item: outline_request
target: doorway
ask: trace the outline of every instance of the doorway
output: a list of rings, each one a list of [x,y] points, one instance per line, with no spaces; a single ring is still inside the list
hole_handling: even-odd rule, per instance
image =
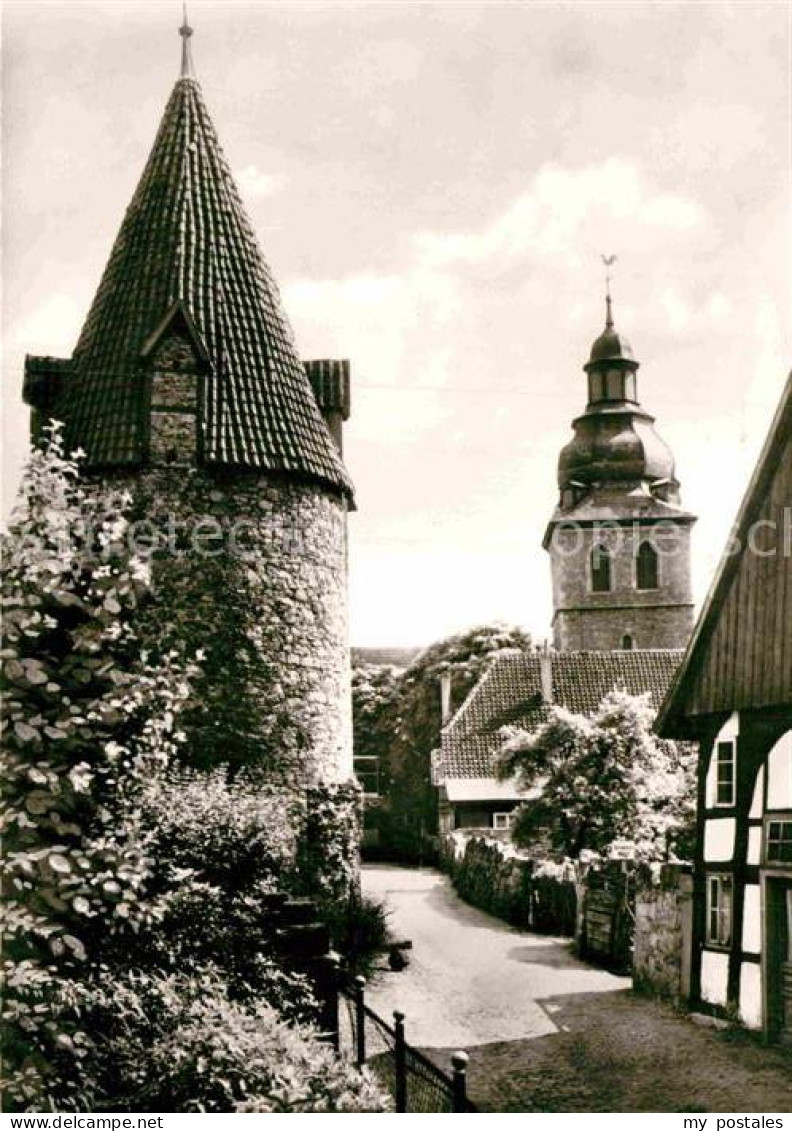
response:
[[[767,1031],[771,1039],[792,1045],[792,877],[768,877],[766,882],[767,948],[766,984],[767,988]]]

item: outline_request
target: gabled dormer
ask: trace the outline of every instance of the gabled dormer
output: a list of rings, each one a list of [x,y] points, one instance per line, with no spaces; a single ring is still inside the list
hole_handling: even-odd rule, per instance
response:
[[[148,392],[143,402],[147,407],[141,425],[144,432],[144,461],[153,465],[171,464],[194,465],[201,463],[203,456],[203,393],[205,380],[211,371],[210,357],[197,328],[184,303],[178,299],[145,342],[140,354],[142,374]]]

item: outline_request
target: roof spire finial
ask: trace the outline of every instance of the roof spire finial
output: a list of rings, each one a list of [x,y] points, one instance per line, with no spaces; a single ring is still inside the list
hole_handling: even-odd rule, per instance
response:
[[[179,34],[182,38],[181,78],[193,78],[194,74],[190,43],[190,38],[193,34],[193,29],[189,26],[187,16],[187,7],[186,0],[184,0],[183,7],[183,21],[182,25],[179,29]]]
[[[612,301],[610,291],[610,286],[612,278],[610,269],[617,260],[616,254],[608,256],[601,255],[602,261],[606,269],[605,279],[606,287],[606,329],[612,329],[614,325],[612,314]]]

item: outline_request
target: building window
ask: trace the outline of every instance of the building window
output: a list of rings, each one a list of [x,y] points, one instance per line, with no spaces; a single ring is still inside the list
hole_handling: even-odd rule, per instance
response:
[[[594,546],[591,552],[591,588],[593,592],[609,592],[611,588],[611,558],[607,547],[598,544]]]
[[[604,397],[604,375],[600,372],[594,372],[589,375],[589,399],[591,403],[601,401]]]
[[[732,807],[735,803],[736,749],[735,740],[727,740],[717,742],[715,753],[715,806]]]
[[[719,947],[729,947],[731,940],[732,910],[732,894],[733,888],[731,876],[722,874],[716,875],[710,874],[707,878],[707,915],[706,938],[707,944]]]
[[[379,756],[365,756],[355,756],[354,761],[354,771],[358,781],[366,796],[379,796]]]
[[[781,817],[768,819],[766,823],[766,843],[765,859],[768,864],[792,864],[792,814]]]
[[[636,558],[636,585],[639,590],[649,590],[658,588],[658,555],[651,543],[645,541],[640,544]]]
[[[493,823],[492,828],[500,830],[507,830],[511,828],[513,815],[511,812],[495,812],[493,815]]]
[[[624,399],[624,381],[622,372],[619,370],[608,370],[606,378],[606,399],[619,401]]]
[[[634,642],[633,637],[629,634],[625,634],[622,638],[621,646],[622,650],[633,650],[634,646]]]

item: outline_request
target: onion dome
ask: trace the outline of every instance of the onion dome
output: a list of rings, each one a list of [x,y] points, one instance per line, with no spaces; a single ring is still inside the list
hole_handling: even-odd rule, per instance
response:
[[[606,362],[625,362],[630,363],[631,367],[638,368],[639,363],[635,360],[631,345],[623,334],[616,330],[613,323],[611,298],[609,293],[606,298],[607,309],[605,329],[592,345],[589,360],[584,366],[585,371],[590,371],[591,367]]]
[[[588,484],[595,482],[675,480],[675,463],[670,449],[653,428],[653,417],[641,411],[604,416],[587,414],[574,421],[575,436],[561,451],[558,468],[558,483],[561,488],[571,483]]]
[[[672,452],[653,428],[654,418],[641,407],[637,400],[636,373],[639,365],[625,336],[616,330],[613,321],[611,298],[609,292],[606,299],[606,324],[603,332],[593,343],[589,360],[583,367],[588,376],[588,403],[585,413],[573,422],[574,437],[561,451],[558,468],[558,483],[562,490],[572,485],[579,489],[596,483],[617,482],[675,482],[675,466]]]

